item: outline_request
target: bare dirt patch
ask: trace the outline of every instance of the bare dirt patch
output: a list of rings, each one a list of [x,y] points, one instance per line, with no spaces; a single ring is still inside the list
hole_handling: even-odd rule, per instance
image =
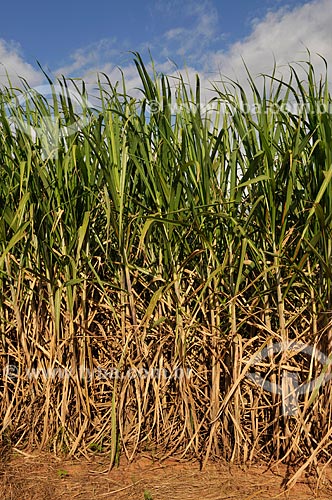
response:
[[[0,464],[0,500],[89,500],[93,499],[142,500],[227,500],[270,500],[274,498],[284,498],[290,500],[305,500],[315,498],[322,500],[330,500],[332,496],[331,469],[326,470],[318,488],[315,477],[303,477],[290,492],[285,493],[282,486],[287,474],[287,469],[283,465],[269,469],[263,464],[257,464],[247,468],[225,465],[224,463],[210,462],[204,471],[201,471],[198,463],[182,462],[173,460],[157,463],[148,458],[143,457],[132,463],[123,464],[109,471],[107,459],[95,457],[91,460],[68,460],[56,458],[49,454],[27,454],[15,453],[10,459]]]

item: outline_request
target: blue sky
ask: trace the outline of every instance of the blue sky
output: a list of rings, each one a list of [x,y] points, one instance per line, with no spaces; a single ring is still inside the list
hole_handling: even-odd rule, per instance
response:
[[[136,80],[131,65],[132,56],[128,51],[140,51],[148,61],[148,49],[163,72],[172,72],[175,68],[173,60],[180,70],[186,67],[190,74],[197,72],[205,79],[215,78],[222,72],[229,76],[233,73],[241,78],[244,58],[254,73],[271,70],[274,57],[279,65],[284,65],[288,62],[305,58],[306,46],[314,53],[319,52],[331,61],[332,53],[332,0],[163,0],[129,0],[123,1],[101,0],[93,2],[85,0],[59,0],[53,4],[38,0],[27,2],[4,2],[1,7],[0,50],[0,61],[12,75],[17,74],[25,77],[33,84],[41,82],[42,76],[36,65],[37,59],[50,74],[89,78],[99,70],[112,74],[118,64],[125,69],[129,79]],[[4,70],[0,68],[0,83],[4,76]]]

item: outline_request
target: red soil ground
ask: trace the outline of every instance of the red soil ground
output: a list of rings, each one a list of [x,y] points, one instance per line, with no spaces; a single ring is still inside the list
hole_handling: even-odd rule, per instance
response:
[[[332,469],[326,469],[317,486],[317,478],[312,476],[302,477],[290,491],[285,493],[282,486],[287,476],[287,469],[283,466],[276,466],[269,469],[263,464],[257,464],[246,468],[226,465],[220,462],[210,462],[204,471],[200,471],[199,464],[195,462],[183,462],[172,460],[159,463],[143,457],[130,464],[121,463],[120,467],[109,470],[107,460],[96,456],[91,460],[68,460],[56,458],[49,454],[24,454],[14,451],[10,458],[0,463],[0,500],[89,500],[93,499],[144,500],[268,500],[276,498],[292,500],[304,500],[316,498],[323,500],[330,500],[332,496]]]

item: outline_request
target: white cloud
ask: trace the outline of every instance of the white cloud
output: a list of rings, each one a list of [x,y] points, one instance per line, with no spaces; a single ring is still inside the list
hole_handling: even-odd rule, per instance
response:
[[[253,76],[261,73],[270,73],[274,63],[274,57],[280,73],[288,72],[285,67],[290,63],[308,60],[307,48],[311,53],[315,67],[318,73],[325,70],[323,61],[316,57],[317,53],[325,57],[328,61],[332,61],[332,15],[331,0],[316,0],[291,10],[281,9],[276,12],[271,12],[262,20],[254,22],[252,33],[246,39],[233,44],[227,52],[221,52],[211,53],[205,66],[205,72],[219,71],[224,75],[232,77],[236,76],[240,80],[245,79],[244,60]]]
[[[0,40],[0,85],[8,85],[8,75],[13,86],[21,85],[20,77],[25,78],[28,82],[30,86],[38,85],[44,80],[42,72],[37,70],[31,65],[25,61],[21,53],[20,48],[17,44],[7,42],[1,39]]]
[[[206,54],[209,45],[212,41],[216,42],[222,38],[218,32],[217,28],[218,22],[218,12],[211,0],[205,0],[199,3],[188,0],[184,3],[186,7],[186,12],[190,12],[190,16],[194,21],[189,23],[189,27],[185,26],[180,26],[170,29],[159,38],[159,40],[154,42],[158,49],[165,56],[174,57],[179,56],[183,59],[187,59],[192,63],[195,57],[196,64],[199,65]]]
[[[191,80],[195,70],[202,76],[201,87],[211,88],[210,82],[225,77],[235,78],[247,88],[247,77],[244,61],[252,76],[263,74],[271,74],[275,62],[277,66],[277,76],[287,78],[289,74],[289,64],[308,60],[308,48],[315,70],[317,79],[325,73],[325,65],[319,54],[332,63],[332,0],[312,0],[294,8],[286,7],[278,8],[274,2],[273,7],[263,18],[253,20],[251,33],[248,37],[233,44],[226,50],[216,50],[217,42],[224,38],[219,26],[223,20],[218,21],[218,13],[210,0],[204,0],[199,3],[188,0],[183,0],[183,5],[187,7],[190,3],[194,23],[190,28],[183,26],[177,26],[161,35],[158,41],[152,42],[152,54],[158,54],[164,57],[169,57],[180,63],[182,67],[184,62],[190,65]],[[296,65],[297,73],[304,76],[304,72]],[[172,0],[173,7],[180,4],[177,0]],[[158,9],[167,9],[160,4]],[[331,81],[331,67],[329,76]]]
[[[190,29],[185,26],[177,26],[163,34],[153,48],[153,52],[165,57],[180,58],[181,66],[184,61],[203,75],[202,87],[211,87],[208,82],[225,77],[235,78],[246,87],[247,77],[244,61],[253,77],[262,73],[271,74],[275,62],[278,68],[277,75],[287,77],[289,73],[289,64],[308,60],[308,48],[316,71],[317,78],[325,74],[324,62],[316,54],[320,54],[332,63],[332,0],[317,0],[307,1],[302,5],[291,8],[286,6],[278,9],[274,1],[273,8],[264,17],[253,21],[251,33],[248,37],[233,44],[226,50],[216,50],[216,39],[222,40],[223,35],[218,28],[223,20],[218,21],[218,13],[210,0],[204,0],[199,3],[188,0],[183,0],[184,5],[191,4],[191,12],[195,19],[194,24]],[[173,4],[178,4],[177,0],[173,0]],[[164,8],[159,4],[159,9]],[[297,69],[301,75],[301,70]]]
[[[190,9],[191,26],[176,26],[160,35],[159,39],[137,47],[138,51],[145,53],[147,48],[151,49],[152,56],[156,58],[156,69],[174,77],[180,72],[194,89],[196,72],[201,77],[201,89],[211,89],[210,81],[219,80],[221,76],[236,78],[246,87],[247,76],[243,60],[253,76],[263,73],[271,74],[275,60],[278,67],[278,76],[289,75],[288,64],[294,62],[308,59],[307,47],[311,52],[318,77],[320,72],[324,73],[324,62],[315,56],[317,52],[332,62],[332,36],[331,32],[332,18],[331,0],[315,0],[292,9],[286,7],[268,12],[264,18],[253,22],[251,34],[246,38],[231,45],[228,50],[218,51],[211,48],[216,46],[215,40],[223,36],[218,32],[218,13],[210,0],[204,0],[200,3],[189,0],[183,0],[182,8]],[[77,51],[72,55],[70,64],[57,70],[57,74],[63,74],[67,76],[79,76],[89,82],[96,82],[96,73],[104,72],[109,76],[112,82],[121,81],[121,75],[117,67],[120,66],[123,71],[128,91],[136,96],[141,95],[134,89],[141,86],[140,78],[132,61],[132,54],[122,51],[118,39],[102,40],[97,43]],[[172,0],[172,8],[179,7],[178,0]],[[206,100],[212,93],[205,91],[202,98]],[[149,60],[146,65],[148,72],[152,70]],[[170,9],[159,3],[158,9]],[[176,68],[172,62],[173,59],[180,65]]]
[[[149,48],[155,60],[157,70],[172,75],[189,73],[188,79],[193,83],[195,71],[201,76],[201,87],[211,87],[208,81],[219,80],[220,76],[236,78],[242,83],[247,80],[243,59],[247,65],[252,75],[271,72],[275,60],[279,68],[279,74],[286,74],[288,63],[308,59],[306,48],[310,50],[317,73],[324,72],[324,63],[314,54],[318,53],[332,62],[332,17],[331,0],[313,0],[292,9],[283,8],[271,11],[262,19],[256,19],[252,24],[252,31],[248,37],[233,44],[226,50],[217,50],[223,35],[220,29],[223,20],[218,18],[218,11],[213,0],[171,0],[167,2],[156,0],[156,9],[174,18],[174,12],[185,13],[183,22],[160,34],[159,38],[148,41],[135,48],[144,55]],[[94,44],[79,49],[73,53],[68,63],[57,69],[55,75],[63,74],[68,77],[81,77],[90,82],[96,82],[96,73],[101,72],[107,73],[113,82],[122,79],[117,67],[121,67],[125,75],[128,91],[140,86],[140,80],[135,67],[132,62],[133,56],[127,51],[128,45],[113,38],[100,40]],[[32,86],[41,82],[42,75],[26,62],[21,54],[18,46],[0,40],[0,59],[11,75],[20,75],[26,78]],[[0,83],[6,81],[4,67],[0,65]],[[178,64],[178,68],[174,67],[173,60]],[[152,69],[148,60],[147,68]]]
[[[192,83],[195,69],[201,75],[201,88],[212,88],[209,82],[229,77],[236,79],[248,90],[247,76],[244,61],[252,76],[263,74],[271,74],[275,62],[277,66],[277,76],[288,78],[290,63],[295,65],[299,75],[305,76],[303,70],[294,63],[308,60],[308,49],[311,55],[311,60],[314,65],[317,79],[321,78],[319,74],[325,75],[325,64],[317,54],[321,55],[332,62],[332,4],[331,0],[313,0],[295,8],[283,7],[269,11],[264,18],[253,21],[251,34],[246,38],[235,43],[226,50],[213,50],[218,32],[217,14],[210,1],[203,1],[193,9],[196,19],[195,23],[191,30],[185,27],[176,27],[160,37],[160,47],[156,43],[155,51],[165,57],[173,57],[176,61],[176,56],[189,63],[190,80]],[[212,96],[210,92],[205,91],[205,98]]]
[[[110,66],[103,61],[107,60],[109,61],[113,60],[119,56],[119,42],[114,38],[109,39],[102,39],[95,43],[91,44],[86,47],[78,49],[70,56],[70,63],[56,69],[56,76],[60,76],[63,75],[68,77],[80,74],[81,77],[84,74],[100,71],[102,67],[106,67]]]

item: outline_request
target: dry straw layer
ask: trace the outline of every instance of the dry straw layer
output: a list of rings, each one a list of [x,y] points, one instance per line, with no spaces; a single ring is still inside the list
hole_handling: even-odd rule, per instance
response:
[[[303,81],[292,67],[290,81],[282,82],[273,75],[263,77],[263,87],[260,91],[249,74],[250,96],[234,81],[216,86],[209,116],[202,114],[200,82],[192,89],[180,77],[175,90],[166,76],[149,75],[139,55],[134,55],[143,90],[140,102],[110,82],[100,84],[97,109],[85,108],[77,131],[54,138],[54,122],[59,130],[78,121],[70,89],[87,99],[84,82],[58,81],[62,96],[54,91],[51,103],[25,85],[25,95],[9,86],[0,93],[0,227],[1,437],[3,445],[43,447],[72,454],[100,451],[109,453],[111,465],[117,462],[122,452],[132,459],[138,451],[147,450],[162,458],[178,452],[205,460],[218,455],[234,462],[264,457],[307,465],[330,457],[332,425],[328,383],[299,395],[295,414],[283,414],[283,391],[267,391],[247,375],[255,371],[260,379],[282,388],[283,373],[296,373],[298,384],[313,380],[322,369],[313,354],[290,351],[273,353],[273,346],[296,340],[328,354],[331,346],[331,292],[332,136],[331,101],[326,80],[317,81],[310,61],[303,63],[307,78]],[[266,346],[269,354],[264,359],[256,357]]]

